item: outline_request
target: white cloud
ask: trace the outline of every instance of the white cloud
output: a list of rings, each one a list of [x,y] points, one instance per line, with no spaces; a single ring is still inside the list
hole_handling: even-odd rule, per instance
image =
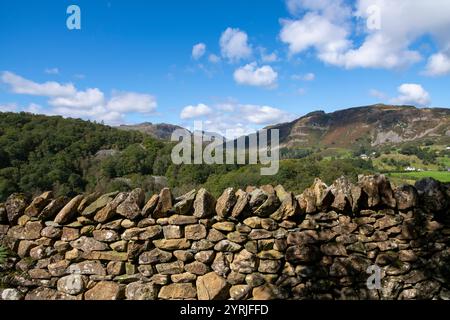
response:
[[[210,54],[208,58],[209,62],[213,63],[217,63],[220,62],[220,57],[214,54]]]
[[[8,103],[6,104],[0,104],[0,112],[14,112],[18,110],[17,104],[13,103]]]
[[[104,104],[104,94],[99,89],[95,88],[90,88],[85,91],[76,91],[73,95],[69,96],[56,97],[49,100],[49,104],[52,106],[59,107],[84,108],[89,108],[93,106],[100,105]]]
[[[258,68],[257,62],[254,62],[237,69],[234,73],[234,78],[237,83],[243,85],[257,86],[268,87],[270,88],[276,86],[278,76],[277,72],[272,69],[272,67],[266,65]]]
[[[205,53],[206,51],[206,45],[203,43],[199,43],[195,45],[194,44],[192,51],[192,57],[196,60],[200,59]]]
[[[429,57],[428,62],[425,69],[424,74],[430,76],[440,76],[445,75],[450,73],[450,57],[447,55],[442,53],[438,53]]]
[[[261,61],[265,63],[271,63],[276,62],[279,60],[278,56],[276,52],[268,53],[267,54],[267,49],[263,47],[259,47],[258,49],[261,57]]]
[[[123,123],[127,112],[135,112],[143,114],[148,114],[154,112],[157,105],[156,98],[150,95],[132,92],[113,92],[112,97],[108,100],[100,89],[96,88],[88,88],[83,91],[77,90],[73,84],[61,84],[57,82],[51,82],[39,83],[29,80],[10,72],[3,72],[1,79],[4,83],[9,84],[13,93],[41,96],[49,98],[48,105],[52,107],[51,110],[46,110],[46,114],[55,114],[70,117],[81,118],[98,121],[103,121],[109,124],[118,124]],[[34,113],[41,112],[42,108],[36,104],[32,104],[25,110]]]
[[[157,106],[156,98],[152,95],[136,93],[132,92],[125,92],[116,94],[111,98],[107,104],[107,108],[110,110],[119,112],[123,113],[130,112],[147,113],[151,113],[155,111]]]
[[[180,118],[183,119],[189,119],[196,118],[204,116],[206,116],[212,113],[212,109],[208,106],[204,104],[199,104],[195,106],[191,105],[184,107],[182,111],[181,110]]]
[[[316,77],[314,73],[309,73],[305,74],[296,74],[291,76],[291,79],[295,80],[306,81],[311,81],[315,80]]]
[[[76,90],[73,84],[61,84],[53,81],[42,83],[40,84],[29,80],[10,72],[6,71],[2,73],[1,80],[5,83],[10,85],[12,90],[14,93],[41,96],[55,97],[60,96],[70,96],[75,94]]]
[[[268,106],[250,105],[240,105],[240,115],[247,121],[253,124],[262,125],[274,124],[285,121],[288,117],[287,113],[279,109]]]
[[[414,84],[406,83],[398,87],[399,96],[393,99],[391,99],[391,103],[395,104],[406,105],[424,106],[429,105],[431,101],[429,93],[419,84]]]
[[[289,46],[290,54],[297,54],[311,49],[315,51],[319,59],[325,63],[348,68],[380,68],[391,69],[405,68],[422,60],[422,54],[413,47],[417,40],[423,36],[429,35],[434,40],[441,51],[450,47],[450,35],[447,31],[450,27],[450,2],[446,0],[437,0],[432,2],[419,0],[359,0],[353,5],[345,1],[317,0],[286,0],[290,13],[299,17],[294,19],[282,20],[282,29],[280,33],[280,39]],[[429,61],[428,74],[437,74],[446,73],[447,66],[442,56],[436,56]],[[367,22],[374,17],[374,11],[370,11],[371,7],[379,9],[380,28],[369,28]],[[406,11],[409,19],[403,19]]]
[[[387,98],[386,94],[376,89],[372,89],[369,91],[369,95],[376,98],[381,100],[385,100]]]
[[[220,40],[220,44],[222,56],[232,62],[251,57],[252,53],[252,49],[248,42],[248,35],[244,32],[236,28],[227,28],[222,34]]]
[[[247,104],[241,104],[236,101],[229,100],[225,102],[216,104],[211,107],[198,107],[205,105],[192,106],[188,106],[189,109],[184,108],[179,117],[184,120],[191,119],[197,119],[202,118],[203,130],[210,132],[216,132],[230,139],[255,132],[265,126],[292,120],[294,116],[280,109],[270,106]],[[192,128],[192,123],[185,122],[181,125],[187,128]],[[186,114],[183,114],[184,110]]]
[[[26,109],[27,112],[35,114],[41,114],[43,111],[42,106],[39,105],[34,103],[31,103]]]
[[[59,69],[57,68],[48,68],[44,70],[45,73],[50,74],[59,74]]]

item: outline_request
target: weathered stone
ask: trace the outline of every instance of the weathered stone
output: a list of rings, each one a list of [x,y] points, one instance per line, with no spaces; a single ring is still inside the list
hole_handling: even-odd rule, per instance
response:
[[[42,269],[32,269],[28,271],[28,273],[29,277],[33,279],[50,279],[51,277],[50,273],[46,270]]]
[[[19,193],[14,193],[8,197],[5,203],[6,212],[7,212],[8,221],[9,221],[11,225],[15,224],[19,218],[23,215],[26,208],[28,204],[28,199],[26,195]]]
[[[120,287],[120,285],[114,282],[106,281],[101,281],[95,285],[92,289],[88,290],[84,295],[85,300],[117,300],[121,297],[122,293]]]
[[[172,257],[172,253],[156,248],[152,250],[147,252],[142,253],[139,257],[139,264],[145,264],[164,263],[170,261]]]
[[[78,239],[71,242],[70,241],[70,245],[74,248],[81,250],[86,253],[89,253],[93,251],[103,251],[108,250],[108,245],[97,240],[93,238],[83,236]]]
[[[206,238],[207,235],[207,231],[205,226],[200,224],[196,224],[194,225],[187,225],[185,228],[185,238],[189,240],[198,240]]]
[[[121,261],[110,261],[107,265],[106,269],[108,275],[117,276],[123,274],[125,270],[125,263]]]
[[[104,207],[115,198],[118,194],[118,192],[112,192],[114,193],[110,193],[103,195],[94,201],[89,204],[84,210],[80,210],[80,206],[84,205],[83,201],[80,203],[79,210],[82,214],[84,216],[90,217],[95,215],[98,211]],[[88,197],[84,199],[88,200]]]
[[[32,217],[37,217],[44,207],[48,205],[50,203],[52,196],[53,198],[53,194],[51,191],[47,191],[32,200],[31,204],[25,209],[25,215]]]
[[[246,210],[249,204],[249,199],[250,197],[248,193],[241,190],[238,190],[235,195],[237,196],[236,202],[231,213],[231,217],[236,218],[242,215]]]
[[[190,283],[175,283],[162,287],[159,292],[158,298],[166,300],[172,300],[191,299],[195,299],[197,296],[197,291],[194,286]]]
[[[232,300],[243,300],[248,298],[251,291],[251,287],[247,285],[235,285],[230,288],[229,293]]]
[[[174,210],[177,214],[181,215],[185,215],[190,213],[192,209],[196,194],[196,190],[191,190],[191,191],[184,195],[176,199],[176,203],[174,206]]]
[[[283,291],[282,288],[280,288],[272,284],[267,284],[260,286],[253,289],[252,293],[253,297],[253,300],[265,300],[282,299],[286,297],[286,295]]]
[[[287,240],[287,244],[290,245],[315,244],[314,243],[318,242],[319,238],[319,236],[317,232],[312,230],[305,230],[307,231],[302,231],[292,232],[288,234]]]
[[[337,243],[328,243],[322,245],[321,248],[322,253],[329,256],[347,256],[347,252],[345,246],[341,244]]]
[[[60,224],[64,224],[68,222],[76,216],[78,207],[83,199],[83,195],[78,195],[68,202],[55,217],[54,222]]]
[[[54,263],[49,264],[47,268],[48,268],[50,274],[54,277],[60,277],[67,273],[66,272],[66,271],[70,263],[69,261],[65,260],[61,260]]]
[[[128,243],[127,241],[121,240],[110,244],[110,248],[115,251],[120,252],[125,252],[127,251]]]
[[[77,297],[72,296],[47,287],[39,287],[27,293],[25,297],[25,300],[77,300]]]
[[[235,225],[233,222],[227,221],[225,222],[218,222],[212,225],[212,229],[213,228],[217,230],[227,232],[231,232],[235,230]]]
[[[106,275],[106,271],[102,265],[99,261],[84,261],[79,263],[70,265],[67,270],[67,273],[71,274],[92,275],[99,275],[101,276]]]
[[[173,252],[174,256],[179,260],[184,262],[188,262],[193,260],[194,259],[194,255],[192,252],[188,251],[181,250],[177,250]]]
[[[184,263],[180,261],[174,261],[176,262],[169,263],[165,263],[157,264],[156,266],[156,270],[157,270],[159,274],[167,275],[178,274],[183,272],[184,270]]]
[[[58,280],[57,285],[58,291],[71,295],[77,295],[83,292],[85,285],[86,279],[81,275],[77,274],[73,274],[61,278]]]
[[[273,235],[273,233],[267,230],[261,229],[253,229],[248,236],[249,239],[255,240],[271,238]]]
[[[80,235],[79,234],[79,229],[64,227],[62,231],[61,240],[64,241],[72,241],[78,239]]]
[[[1,300],[8,301],[12,301],[23,300],[24,298],[24,297],[23,293],[16,289],[10,288],[8,289],[4,289],[1,293]]]
[[[167,239],[178,239],[182,237],[182,234],[180,226],[174,225],[167,225],[169,226],[164,226],[163,229],[164,238]]]
[[[173,239],[165,240],[167,239],[162,239],[160,240],[154,240],[153,242],[156,247],[163,250],[181,250],[190,248],[190,243],[188,240],[184,239]]]
[[[121,204],[128,198],[128,194],[124,192],[120,192],[111,202],[109,202],[95,214],[94,219],[94,220],[98,222],[103,223],[111,219],[116,215],[116,211],[117,207]]]
[[[202,188],[198,192],[195,198],[194,205],[193,203],[194,209],[194,216],[198,219],[211,217],[214,213],[216,201],[214,198],[206,189]]]
[[[170,217],[168,221],[170,225],[184,225],[195,224],[199,221],[198,220],[196,217],[192,216],[174,215]]]
[[[412,208],[416,206],[418,202],[418,193],[416,189],[412,186],[408,185],[403,185],[399,187],[397,187],[394,191],[394,196],[396,200],[398,209],[401,210],[407,210]]]
[[[184,266],[184,270],[190,273],[197,275],[203,275],[210,271],[210,268],[205,264],[198,261],[194,261],[194,262],[188,264]]]
[[[159,199],[159,195],[152,195],[144,206],[142,210],[141,215],[144,217],[148,217],[152,214],[156,207],[158,203]]]
[[[262,273],[269,273],[276,274],[279,270],[281,267],[281,261],[275,260],[260,260],[258,268],[258,271]]]
[[[228,234],[227,235],[227,239],[231,241],[236,243],[241,244],[245,243],[247,240],[247,235],[239,232],[237,231],[233,232],[232,232]]]
[[[140,240],[145,240],[154,239],[160,236],[162,232],[162,227],[159,225],[153,225],[155,226],[150,226],[143,229],[141,233],[139,233],[138,238]]]
[[[130,192],[128,196],[121,204],[116,207],[116,213],[131,220],[137,218],[141,213],[141,208],[143,207],[145,199],[145,194],[143,190],[138,188]]]
[[[272,260],[279,260],[283,258],[284,256],[285,255],[281,252],[276,250],[265,250],[267,251],[262,251],[258,253],[257,257],[261,259]]]
[[[230,241],[228,240],[222,240],[215,245],[214,248],[217,251],[222,251],[233,252],[238,251],[241,249],[241,245],[238,244]]]
[[[219,231],[215,229],[210,229],[208,233],[207,239],[208,241],[217,242],[221,240],[225,239],[225,235]]]
[[[200,240],[195,242],[193,242],[191,249],[195,252],[201,251],[208,250],[214,247],[215,246],[214,243],[205,239]]]
[[[38,218],[41,220],[50,220],[54,219],[59,212],[68,204],[69,200],[69,198],[63,196],[57,198],[53,200],[39,213]]]
[[[229,216],[237,200],[234,189],[232,188],[227,188],[223,193],[218,199],[216,205],[216,212],[218,216],[223,218]]]
[[[191,273],[187,272],[179,274],[171,275],[171,278],[172,282],[177,283],[188,283],[192,282],[196,280],[197,276]]]
[[[207,250],[205,251],[201,251],[197,253],[196,253],[194,257],[196,261],[198,261],[202,263],[208,263],[212,262],[215,256],[215,252],[212,250]]]
[[[106,242],[108,243],[118,241],[120,238],[118,234],[113,230],[96,230],[94,231],[93,232],[93,236],[95,240],[102,242]]]
[[[212,272],[197,278],[196,284],[197,290],[197,294],[198,300],[222,300],[227,298],[229,293],[229,286],[224,278],[220,276],[214,272]]]
[[[218,252],[215,257],[213,262],[211,266],[214,271],[220,275],[225,277],[230,271],[230,266],[232,258],[232,254],[228,253]]]
[[[233,261],[230,266],[231,270],[233,271],[242,273],[247,274],[251,273],[255,271],[257,267],[256,260],[256,256],[252,253],[245,249],[236,254]]]
[[[167,216],[169,211],[172,210],[173,204],[173,199],[172,194],[169,188],[165,188],[161,190],[161,191],[158,198],[158,202],[151,216],[152,218],[156,219],[160,218],[165,217]]]
[[[306,263],[311,263],[316,261],[320,258],[319,254],[319,250],[315,247],[310,245],[299,245],[295,246],[292,246],[287,249],[286,254],[286,260],[293,264]]]
[[[133,282],[133,283],[128,284],[125,290],[125,295],[128,300],[156,300],[157,298],[158,289],[156,285],[152,283]]]
[[[263,220],[259,217],[251,217],[249,218],[248,218],[243,221],[245,225],[246,225],[253,229],[257,229],[261,228],[261,220]]]
[[[416,182],[415,187],[417,189],[421,203],[421,206],[425,209],[430,212],[439,212],[443,211],[449,207],[450,203],[450,198],[447,192],[442,184],[438,181],[432,178],[426,178]]]

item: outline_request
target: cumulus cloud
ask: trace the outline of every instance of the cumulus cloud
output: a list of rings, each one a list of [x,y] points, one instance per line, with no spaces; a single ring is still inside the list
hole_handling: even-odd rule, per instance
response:
[[[203,126],[203,130],[210,132],[215,132],[230,139],[256,132],[259,129],[264,126],[271,125],[292,120],[294,117],[293,115],[280,109],[271,106],[248,104],[241,104],[235,101],[227,101],[222,103],[218,103],[210,107],[203,104],[185,107],[180,114],[181,120],[202,120]],[[187,128],[191,128],[193,123],[185,122],[181,124]]]
[[[201,103],[197,105],[191,105],[184,107],[182,111],[181,110],[180,118],[183,119],[189,119],[201,117],[208,115],[212,113],[212,109],[208,106],[204,104]]]
[[[156,110],[157,104],[156,98],[154,96],[147,94],[143,94],[131,92],[124,92],[122,93],[115,93],[112,98],[108,101],[107,108],[110,110],[119,112],[123,113],[128,112],[136,112],[145,114],[154,112]]]
[[[213,63],[217,63],[220,62],[220,57],[214,54],[210,54],[208,58],[209,62]]]
[[[369,91],[369,95],[376,98],[381,100],[385,100],[387,98],[386,94],[376,89],[372,89]]]
[[[429,57],[428,62],[425,69],[424,74],[430,76],[439,76],[446,75],[450,73],[450,57],[447,55],[443,53],[438,53]]]
[[[110,124],[119,124],[123,122],[127,113],[132,112],[147,114],[154,112],[157,106],[156,98],[150,95],[132,92],[113,92],[111,99],[105,98],[105,94],[98,88],[88,88],[85,90],[77,90],[73,84],[61,84],[57,82],[50,82],[38,83],[24,78],[11,72],[2,72],[1,81],[9,85],[13,93],[40,96],[48,98],[48,105],[53,107],[45,112],[48,114],[55,114],[67,117],[83,118],[91,120],[100,121]],[[31,104],[26,111],[37,113],[43,110],[40,106]]]
[[[257,62],[253,62],[235,70],[234,74],[234,78],[237,83],[243,85],[266,87],[271,88],[275,86],[278,78],[278,73],[272,69],[272,67],[266,65],[258,68]]]
[[[393,99],[391,99],[391,103],[396,104],[402,105],[406,105],[425,106],[430,104],[431,100],[429,93],[420,85],[418,84],[405,83],[398,87],[399,96]]]
[[[62,96],[71,96],[75,94],[76,90],[73,84],[61,84],[57,82],[52,81],[43,83],[37,83],[24,78],[15,74],[11,72],[6,71],[2,73],[1,80],[5,83],[11,86],[11,89],[14,93],[41,96],[55,97]]]
[[[326,0],[286,0],[287,5],[290,12],[295,18],[281,20],[280,39],[289,46],[290,54],[298,54],[312,49],[320,60],[326,63],[347,68],[381,68],[390,69],[407,67],[424,59],[420,52],[412,47],[421,36],[429,35],[435,40],[438,47],[442,50],[450,46],[450,36],[447,31],[450,27],[450,2],[445,0],[437,0],[433,2],[417,0],[357,0],[353,8],[350,3],[340,0],[336,1]],[[431,75],[437,75],[448,73],[445,56],[437,55],[431,57],[426,72]],[[379,27],[367,23],[375,19],[379,21]],[[408,19],[402,19],[404,12],[408,12]],[[352,36],[358,34],[358,41]]]
[[[248,37],[247,33],[236,28],[227,28],[222,34],[220,40],[221,53],[223,57],[227,59],[232,62],[251,57],[252,53],[252,49],[248,42]]]
[[[205,53],[206,51],[206,45],[203,43],[199,43],[195,45],[194,45],[192,49],[192,57],[196,60],[200,59]]]

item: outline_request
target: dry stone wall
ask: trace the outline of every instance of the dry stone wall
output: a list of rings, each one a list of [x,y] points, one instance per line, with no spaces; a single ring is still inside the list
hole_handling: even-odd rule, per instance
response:
[[[1,299],[56,299],[79,300],[213,299],[254,300],[279,299],[450,299],[450,259],[449,238],[450,187],[431,179],[422,180],[414,186],[402,186],[394,189],[383,175],[359,176],[357,184],[351,184],[344,176],[329,186],[318,180],[298,197],[279,186],[249,187],[245,190],[226,189],[217,200],[204,188],[175,199],[168,188],[146,199],[144,191],[139,189],[126,193],[80,195],[72,199],[57,197],[47,192],[31,200],[22,194],[12,194],[0,208],[0,242],[12,252],[1,268]],[[381,288],[370,290],[367,286],[368,268],[374,265],[381,267]]]

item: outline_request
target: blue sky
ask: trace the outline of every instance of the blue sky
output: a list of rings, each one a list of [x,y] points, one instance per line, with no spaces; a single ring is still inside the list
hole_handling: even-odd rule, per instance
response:
[[[425,106],[448,107],[450,95],[450,17],[444,12],[450,12],[449,0],[437,0],[433,3],[416,0],[399,0],[394,4],[381,0],[346,1],[342,0],[295,0],[239,1],[235,0],[159,1],[79,0],[64,1],[0,1],[0,111],[21,111],[77,117],[110,123],[167,122],[191,127],[196,119],[206,120],[207,130],[222,131],[229,128],[241,134],[267,125],[290,120],[318,109],[329,111],[381,102]],[[68,30],[66,8],[75,3],[81,10],[81,30]],[[371,28],[367,21],[375,21]]]

